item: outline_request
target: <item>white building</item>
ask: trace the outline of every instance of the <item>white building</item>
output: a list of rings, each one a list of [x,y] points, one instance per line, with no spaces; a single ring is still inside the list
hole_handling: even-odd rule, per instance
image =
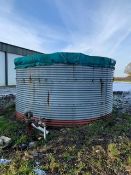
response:
[[[18,57],[24,56],[36,53],[38,53],[38,52],[31,50],[27,49],[12,45],[1,42],[0,43],[0,87],[3,86],[12,86],[16,85],[16,81],[14,61],[15,58]]]
[[[12,45],[6,43],[0,42],[0,114],[7,106],[11,105],[15,103],[15,97],[16,91],[15,87],[16,83],[16,74],[14,62],[14,59],[18,57],[34,54],[39,52],[37,52],[32,50],[27,49]]]

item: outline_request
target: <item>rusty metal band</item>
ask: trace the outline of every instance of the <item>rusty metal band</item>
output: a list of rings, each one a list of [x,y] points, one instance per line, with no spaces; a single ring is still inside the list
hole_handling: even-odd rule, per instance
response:
[[[67,126],[71,127],[72,125],[72,127],[78,125],[85,125],[97,120],[110,117],[112,116],[112,113],[110,113],[103,116],[97,117],[93,116],[95,117],[90,119],[76,120],[50,120],[48,119],[44,120],[46,119],[41,119],[42,122],[46,123],[47,126],[52,126],[61,127],[65,126],[63,127]],[[25,116],[24,115],[24,114],[17,112],[16,113],[16,119],[20,120],[21,121],[25,121],[27,120]],[[36,116],[32,118],[35,122],[36,121],[40,119]]]

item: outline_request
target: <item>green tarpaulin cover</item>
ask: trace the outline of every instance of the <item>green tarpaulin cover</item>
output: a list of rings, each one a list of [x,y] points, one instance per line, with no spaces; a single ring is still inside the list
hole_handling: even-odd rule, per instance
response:
[[[112,59],[104,57],[95,56],[91,56],[80,53],[76,53],[60,52],[55,52],[57,53],[47,54],[36,54],[22,57],[14,59],[15,67],[16,69],[23,68],[33,67],[38,66],[45,66],[55,64],[71,64],[78,65],[89,66],[98,67],[115,68],[116,61]]]

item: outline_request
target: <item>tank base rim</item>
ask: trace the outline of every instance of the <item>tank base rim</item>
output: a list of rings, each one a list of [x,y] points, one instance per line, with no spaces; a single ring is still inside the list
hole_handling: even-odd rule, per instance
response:
[[[86,125],[94,121],[101,119],[107,118],[112,116],[112,113],[111,113],[98,117],[94,117],[89,119],[75,120],[57,120],[45,119],[41,119],[42,122],[43,120],[44,124],[45,122],[47,126],[60,127],[73,127],[79,125],[77,126],[81,125],[79,126],[84,125]],[[16,111],[16,119],[20,120],[21,121],[25,121],[27,120],[25,116],[23,116],[25,115],[21,113]],[[34,117],[33,116],[32,120],[36,121],[40,119],[38,117]]]

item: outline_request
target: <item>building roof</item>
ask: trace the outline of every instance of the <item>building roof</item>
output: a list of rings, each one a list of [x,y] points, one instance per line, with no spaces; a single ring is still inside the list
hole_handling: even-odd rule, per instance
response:
[[[0,51],[6,52],[10,53],[24,56],[37,53],[41,53],[33,50],[32,50],[24,48],[17,46],[2,42],[0,42]]]

